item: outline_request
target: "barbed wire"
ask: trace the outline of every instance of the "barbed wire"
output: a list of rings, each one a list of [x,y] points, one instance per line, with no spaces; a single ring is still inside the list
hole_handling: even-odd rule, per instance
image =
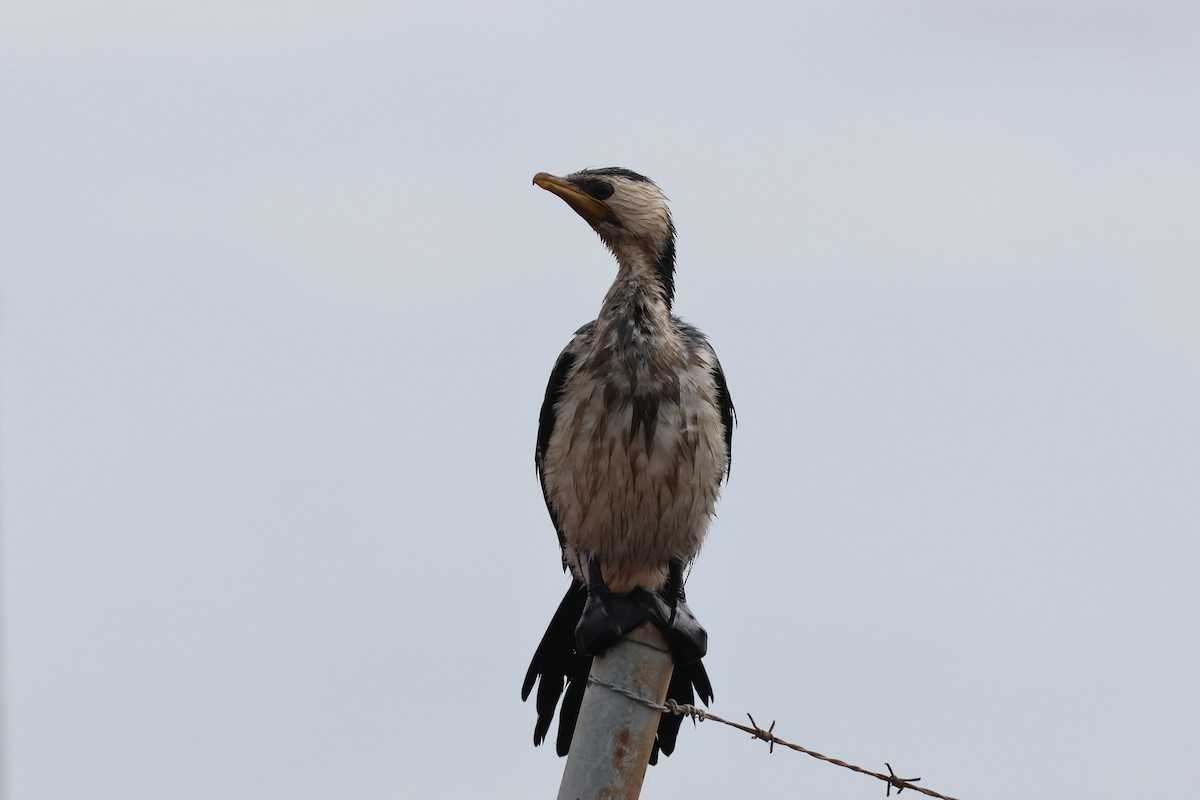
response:
[[[952,797],[915,784],[922,778],[901,778],[895,774],[889,762],[884,762],[889,774],[872,771],[836,758],[830,757],[800,745],[789,742],[774,734],[775,720],[765,730],[759,726],[748,712],[749,726],[728,720],[690,704],[680,704],[669,698],[664,705],[650,700],[622,687],[588,676],[588,683],[603,687],[655,710],[679,716],[686,716],[697,722],[714,721],[750,734],[753,738],[768,743],[769,752],[773,753],[776,744],[858,773],[874,777],[887,784],[887,796],[891,797],[891,788],[897,788],[898,795],[906,788],[942,800],[957,800]]]

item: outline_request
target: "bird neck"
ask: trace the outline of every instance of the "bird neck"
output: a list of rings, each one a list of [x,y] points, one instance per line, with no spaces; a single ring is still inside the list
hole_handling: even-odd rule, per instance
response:
[[[668,293],[663,285],[656,263],[643,250],[631,253],[617,253],[619,268],[618,273],[604,300],[598,320],[601,325],[610,324],[634,325],[639,328],[657,327],[669,323],[671,306]]]
[[[657,253],[640,241],[625,241],[607,242],[618,263],[618,274],[605,300],[605,309],[611,302],[635,296],[644,297],[654,305],[661,305],[668,317],[673,303],[674,288],[675,248],[673,236]]]
[[[631,394],[674,391],[678,381],[671,369],[681,356],[682,345],[672,319],[669,302],[654,265],[648,260],[627,259],[622,259],[618,274],[606,296],[596,323],[595,346],[588,365],[600,374],[604,374],[614,390]]]

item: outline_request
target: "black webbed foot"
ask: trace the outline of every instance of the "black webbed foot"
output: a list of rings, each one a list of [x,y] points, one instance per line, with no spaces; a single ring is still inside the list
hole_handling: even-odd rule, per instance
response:
[[[598,655],[621,640],[629,633],[646,622],[650,622],[660,629],[666,638],[676,664],[691,664],[700,660],[707,652],[707,634],[687,605],[683,587],[683,563],[676,560],[671,561],[667,582],[661,592],[653,592],[640,587],[629,592],[613,593],[604,582],[598,557],[593,555],[588,558],[588,594],[583,611],[575,631],[577,652],[589,655]]]
[[[684,600],[680,598],[672,609],[666,603],[662,604],[669,608],[667,620],[653,620],[666,636],[676,664],[684,665],[699,662],[707,652],[707,632],[699,623]]]
[[[689,664],[698,661],[707,653],[707,633],[696,619],[686,602],[683,577],[684,565],[680,559],[672,559],[669,564],[667,580],[660,595],[664,605],[669,609],[668,616],[658,624],[665,634],[677,664]]]
[[[625,593],[613,593],[604,582],[598,557],[593,555],[588,558],[588,594],[575,634],[577,652],[589,655],[598,655],[621,640],[630,632],[651,619],[651,608],[658,599],[655,594],[641,588]]]

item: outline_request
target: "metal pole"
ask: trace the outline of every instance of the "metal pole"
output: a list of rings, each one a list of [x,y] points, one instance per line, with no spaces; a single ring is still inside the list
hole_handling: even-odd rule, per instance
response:
[[[590,684],[585,692],[558,794],[558,800],[636,800],[639,795],[662,712],[601,685]],[[604,654],[593,659],[591,677],[630,692],[651,702],[663,704],[673,669],[673,660],[661,631],[646,623]]]

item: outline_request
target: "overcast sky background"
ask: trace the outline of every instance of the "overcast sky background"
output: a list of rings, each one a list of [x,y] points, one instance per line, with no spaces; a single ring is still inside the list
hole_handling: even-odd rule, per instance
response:
[[[1200,101],[1200,7],[1193,2],[523,4],[16,2],[0,15],[0,358],[4,786],[9,800],[215,798],[553,797],[564,762],[530,744],[535,710],[518,699],[523,670],[566,584],[531,462],[538,410],[553,360],[576,327],[594,317],[615,268],[596,236],[561,201],[529,185],[532,174],[620,164],[651,175],[671,197],[680,235],[677,311],[712,337],[739,412],[732,478],[688,588],[692,606],[708,629],[717,714],[771,721],[786,739],[877,770],[885,762],[955,797],[1182,796],[1200,782],[1200,580]],[[649,772],[643,797],[882,797],[879,783],[711,724],[683,730],[677,754]]]

